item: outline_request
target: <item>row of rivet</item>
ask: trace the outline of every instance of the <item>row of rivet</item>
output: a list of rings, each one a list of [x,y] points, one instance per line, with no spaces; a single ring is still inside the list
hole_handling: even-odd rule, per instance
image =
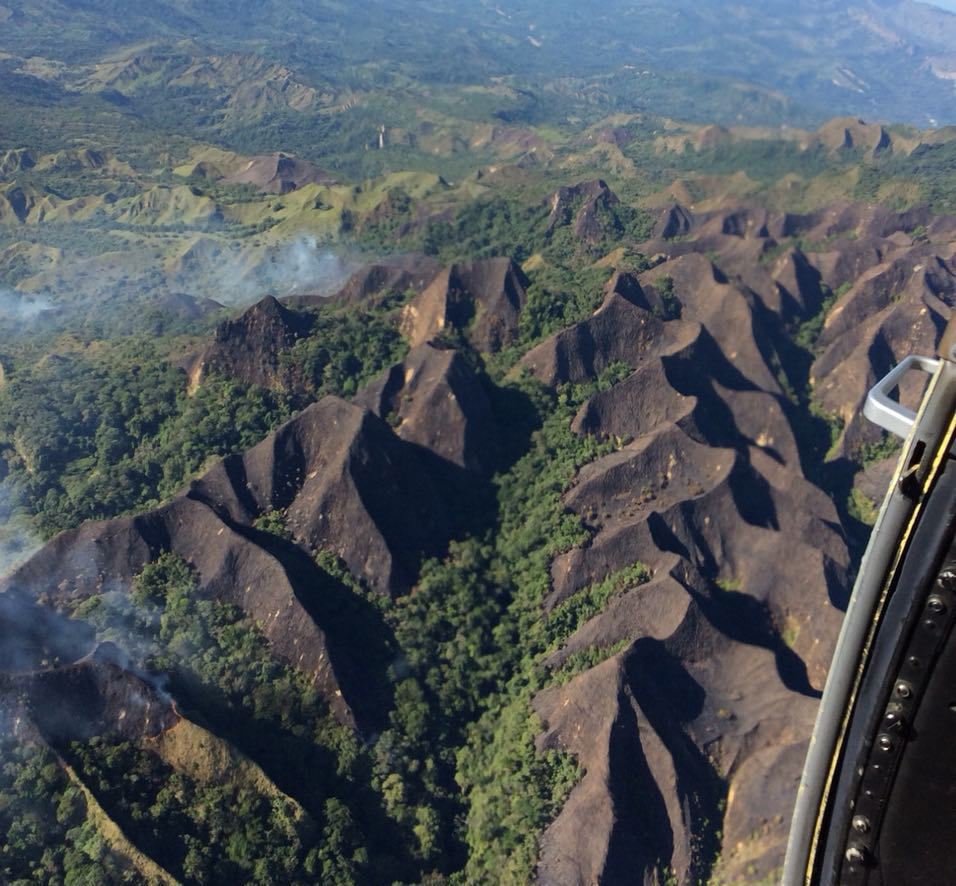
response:
[[[854,808],[856,812],[852,819],[841,874],[842,886],[860,886],[865,883],[874,859],[873,846],[897,766],[907,740],[907,724],[911,722],[929,672],[925,666],[934,660],[947,636],[956,612],[956,566],[949,564],[937,577],[934,590],[925,603],[923,616],[913,632],[901,669],[887,704],[869,759],[859,771],[861,778]]]

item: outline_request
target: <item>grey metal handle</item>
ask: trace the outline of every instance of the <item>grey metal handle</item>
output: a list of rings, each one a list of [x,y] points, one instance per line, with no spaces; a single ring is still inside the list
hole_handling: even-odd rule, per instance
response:
[[[912,369],[919,369],[930,374],[935,373],[940,363],[940,359],[914,355],[910,355],[905,358],[870,390],[867,396],[863,411],[865,417],[884,429],[905,439],[909,436],[916,418],[915,413],[891,399],[889,395],[898,385],[903,376]]]

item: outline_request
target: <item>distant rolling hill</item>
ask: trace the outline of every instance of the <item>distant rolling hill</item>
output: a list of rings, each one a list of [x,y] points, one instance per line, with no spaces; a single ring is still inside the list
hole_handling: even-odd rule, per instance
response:
[[[466,82],[513,75],[538,82],[543,78],[580,78],[590,101],[630,110],[637,106],[689,119],[782,121],[798,117],[802,123],[847,113],[930,126],[955,122],[956,16],[937,5],[909,0],[869,0],[751,4],[611,1],[585,13],[577,3],[534,0],[463,5],[444,0],[377,0],[363,5],[361,17],[348,4],[304,1],[226,4],[191,0],[158,0],[132,9],[109,0],[40,0],[28,7],[0,5],[0,49],[33,61],[28,76],[62,72],[62,63],[72,66],[141,41],[196,39],[220,50],[258,47],[264,57],[287,66],[309,86],[366,84],[400,72],[435,82]],[[207,72],[193,69],[180,88],[206,85]],[[35,56],[55,62],[44,74]]]

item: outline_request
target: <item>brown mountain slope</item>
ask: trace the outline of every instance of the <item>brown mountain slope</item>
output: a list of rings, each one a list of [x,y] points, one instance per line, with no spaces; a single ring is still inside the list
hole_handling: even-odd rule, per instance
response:
[[[868,389],[907,354],[933,354],[956,298],[956,241],[946,244],[918,243],[895,250],[858,277],[829,313],[819,341],[823,351],[813,366],[811,376],[817,395],[826,408],[841,415],[846,426],[841,443],[842,452],[848,453],[875,439],[874,429],[859,414]],[[917,402],[925,380],[915,376],[905,380],[900,396],[910,404]]]
[[[132,740],[155,738],[178,723],[180,718],[170,698],[143,676],[128,669],[124,652],[107,642],[98,646],[86,656],[69,665],[13,674],[0,674],[0,706],[16,708],[22,715],[18,728],[41,734],[43,740],[54,744],[106,734]]]
[[[511,343],[516,337],[518,316],[525,303],[525,291],[528,281],[522,271],[509,259],[488,259],[458,263],[442,270],[429,285],[403,309],[401,324],[402,332],[413,347],[424,343],[443,332],[456,330],[466,334],[469,341],[481,351],[495,352]]]
[[[419,557],[439,553],[446,537],[445,506],[415,452],[395,436],[386,424],[369,412],[331,396],[313,405],[248,452],[223,461],[171,502],[141,516],[88,524],[58,536],[6,580],[7,589],[20,589],[47,603],[75,601],[108,589],[124,590],[143,567],[165,551],[175,551],[197,569],[203,591],[238,606],[259,622],[277,655],[309,674],[341,720],[354,722],[351,706],[363,677],[347,652],[347,637],[329,637],[323,627],[335,602],[320,591],[330,583],[309,554],[328,549],[342,557],[354,574],[382,593],[406,591],[415,577]],[[272,509],[284,509],[287,525],[297,544],[285,543],[252,527],[255,518]]]
[[[668,869],[683,883],[705,873],[696,866],[716,774],[728,787],[718,876],[729,882],[767,878],[781,863],[789,806],[840,618],[833,605],[846,592],[848,558],[835,507],[802,474],[801,457],[777,376],[783,363],[781,321],[795,323],[819,310],[828,286],[850,286],[828,315],[811,378],[823,404],[851,421],[841,443],[847,455],[876,434],[857,415],[868,386],[908,352],[932,353],[953,304],[953,224],[918,211],[898,214],[881,208],[850,206],[806,216],[783,216],[752,207],[693,216],[678,206],[665,209],[646,252],[661,253],[658,266],[642,275],[644,302],[632,292],[616,323],[601,323],[609,301],[589,320],[552,338],[527,355],[524,362],[549,383],[593,377],[614,359],[636,368],[631,375],[582,406],[573,429],[619,440],[618,450],[582,468],[563,501],[596,531],[590,542],[555,559],[549,607],[558,608],[637,559],[654,570],[651,582],[623,592],[581,627],[547,662],[557,669],[599,649],[615,653],[607,661],[538,696],[535,705],[546,726],[540,745],[572,750],[587,773],[542,839],[537,881],[543,884],[629,883],[654,881],[654,870]],[[634,321],[666,288],[680,303],[680,320],[636,325]],[[919,392],[912,383],[902,393],[909,401]]]
[[[598,376],[603,370],[616,363],[626,363],[633,368],[653,355],[676,352],[689,346],[699,330],[691,324],[664,324],[652,311],[651,302],[632,276],[625,274],[615,274],[607,283],[604,301],[592,317],[553,336],[528,352],[520,362],[519,367],[528,369],[539,379],[549,385],[571,382],[578,383]]]
[[[619,203],[619,199],[603,180],[598,179],[560,188],[550,197],[550,212],[548,220],[548,228],[549,232],[562,225],[573,224],[573,230],[576,241],[589,245],[599,243],[606,235],[615,233],[608,210]]]
[[[84,805],[88,827],[112,854],[111,861],[126,870],[125,878],[151,885],[175,886],[190,879],[181,875],[179,879],[157,862],[156,835],[140,825],[141,811],[128,805],[128,792],[104,779],[104,771],[89,770],[90,748],[119,748],[127,759],[150,760],[167,772],[181,776],[185,785],[196,784],[231,795],[260,799],[260,810],[270,808],[301,833],[313,832],[316,823],[298,802],[282,791],[260,766],[215,732],[183,715],[170,695],[152,679],[133,668],[124,652],[111,643],[102,643],[73,662],[23,671],[0,671],[0,723],[6,734],[31,747],[47,748]],[[164,853],[172,862],[185,851],[176,844],[190,842],[185,832],[175,831],[161,835],[173,851]],[[43,641],[48,644],[64,626],[48,625]]]
[[[764,877],[778,865],[785,828],[786,801],[742,808],[733,798],[752,796],[756,779],[772,797],[789,796],[795,767],[775,768],[781,754],[796,762],[801,751],[787,749],[807,736],[840,618],[826,593],[845,587],[849,559],[832,503],[803,478],[798,452],[773,373],[755,342],[757,296],[729,282],[702,256],[688,255],[661,265],[649,274],[669,273],[683,319],[636,326],[625,318],[649,313],[630,302],[617,322],[601,324],[608,302],[588,321],[540,346],[538,353],[566,355],[546,362],[548,382],[593,377],[603,368],[588,355],[596,338],[603,352],[638,368],[632,375],[582,406],[574,429],[633,441],[582,468],[563,501],[596,531],[590,542],[555,559],[548,608],[557,607],[636,560],[653,569],[653,582],[625,593],[583,626],[549,662],[558,668],[575,653],[626,646],[626,650],[560,688],[545,690],[535,704],[548,729],[543,744],[577,752],[588,773],[543,839],[539,883],[629,882],[627,871],[671,868],[682,883],[703,872],[695,868],[703,820],[713,815],[712,778],[730,782],[725,827],[740,841],[724,872],[735,877],[750,867]],[[686,714],[664,683],[689,687]],[[657,686],[647,672],[652,666],[663,670]],[[629,666],[638,649],[647,650],[639,665]],[[541,366],[533,350],[525,360],[534,368]],[[802,564],[799,576],[789,569],[794,557]],[[652,795],[661,812],[647,812]],[[591,820],[586,839],[579,824]],[[607,734],[596,746],[589,737]]]
[[[218,326],[212,340],[198,353],[186,358],[180,363],[189,376],[191,389],[197,387],[211,373],[235,378],[247,384],[273,388],[290,386],[286,375],[280,372],[279,353],[293,346],[298,339],[308,335],[312,323],[305,315],[291,311],[270,295],[249,308],[237,318],[225,321]]]
[[[656,869],[667,869],[681,883],[695,882],[703,874],[701,837],[711,831],[710,817],[718,804],[720,775],[732,782],[723,821],[722,873],[730,882],[749,873],[755,880],[774,868],[779,856],[780,822],[786,819],[805,751],[804,740],[815,712],[815,701],[781,686],[773,652],[734,641],[708,619],[699,602],[704,592],[665,573],[648,586],[640,607],[645,610],[644,625],[630,628],[639,637],[614,656],[564,685],[541,692],[534,705],[547,726],[538,746],[570,749],[587,772],[542,838],[538,878],[539,884],[654,883]]]
[[[340,291],[335,295],[336,299],[351,303],[372,300],[377,296],[393,292],[405,292],[409,290],[419,293],[434,279],[441,269],[440,263],[428,256],[414,254],[390,258],[363,266],[352,275]],[[303,297],[303,301],[309,301],[309,297]]]
[[[922,207],[898,213],[881,206],[845,204],[804,215],[770,213],[759,207],[690,215],[681,240],[673,241],[660,237],[644,245],[646,250],[679,257],[678,262],[701,261],[703,253],[714,256],[727,281],[760,298],[763,306],[793,322],[819,310],[827,290],[842,292],[840,299],[830,307],[816,345],[818,357],[809,376],[815,397],[826,411],[839,417],[845,427],[836,453],[851,456],[879,438],[879,431],[862,418],[861,410],[866,391],[908,353],[931,354],[956,298],[956,218],[932,216]],[[643,282],[650,285],[666,275],[679,282],[678,264],[672,260],[643,275]],[[918,376],[905,380],[901,397],[912,405],[918,398],[922,383]],[[663,231],[675,209],[663,209],[658,227]],[[716,325],[709,321],[708,330],[717,337]],[[716,305],[713,293],[706,298]]]
[[[400,438],[418,445],[453,464],[480,474],[488,473],[495,462],[498,435],[493,414],[486,394],[463,356],[456,350],[423,343],[411,351],[404,362],[393,367],[356,397],[355,401],[391,423]]]
[[[513,341],[517,331],[517,319],[525,301],[526,277],[509,259],[491,259],[460,263],[444,268],[428,256],[411,255],[365,266],[354,273],[340,291],[331,296],[302,295],[279,301],[269,295],[238,316],[219,324],[212,339],[198,351],[180,360],[178,365],[188,373],[193,390],[211,373],[275,389],[298,391],[302,386],[294,372],[281,366],[280,355],[309,334],[313,323],[308,314],[294,309],[332,303],[375,305],[390,294],[416,293],[400,314],[401,332],[414,348],[445,334],[464,334],[479,351],[496,351]]]
[[[277,151],[277,153],[253,157],[229,172],[222,180],[229,184],[251,184],[261,191],[269,193],[284,194],[310,184],[331,184],[335,181],[329,174],[309,163],[300,159]]]

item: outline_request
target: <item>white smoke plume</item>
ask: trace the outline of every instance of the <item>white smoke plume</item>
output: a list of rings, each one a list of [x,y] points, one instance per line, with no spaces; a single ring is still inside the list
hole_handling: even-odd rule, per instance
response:
[[[340,286],[352,268],[340,255],[318,248],[315,238],[304,237],[280,249],[275,266],[277,270],[274,285],[285,294],[308,292],[323,293]]]
[[[344,248],[333,249],[304,234],[275,242],[256,237],[233,240],[209,233],[193,232],[159,248],[130,243],[129,247],[93,257],[63,256],[54,269],[36,267],[36,273],[22,280],[16,289],[0,287],[0,331],[28,336],[38,332],[67,331],[92,321],[96,337],[110,334],[111,322],[121,334],[131,318],[140,318],[152,312],[189,321],[216,309],[216,303],[233,308],[244,308],[269,295],[280,297],[297,294],[332,295],[361,263]]]
[[[28,325],[39,318],[45,313],[54,309],[54,303],[48,295],[37,293],[26,293],[0,287],[0,320],[10,320]]]
[[[192,266],[196,281],[204,281],[205,295],[223,304],[240,307],[253,303],[266,295],[284,296],[303,293],[329,295],[341,286],[357,265],[354,261],[320,246],[314,237],[303,236],[294,240],[265,248],[261,251],[243,250],[202,255]]]

